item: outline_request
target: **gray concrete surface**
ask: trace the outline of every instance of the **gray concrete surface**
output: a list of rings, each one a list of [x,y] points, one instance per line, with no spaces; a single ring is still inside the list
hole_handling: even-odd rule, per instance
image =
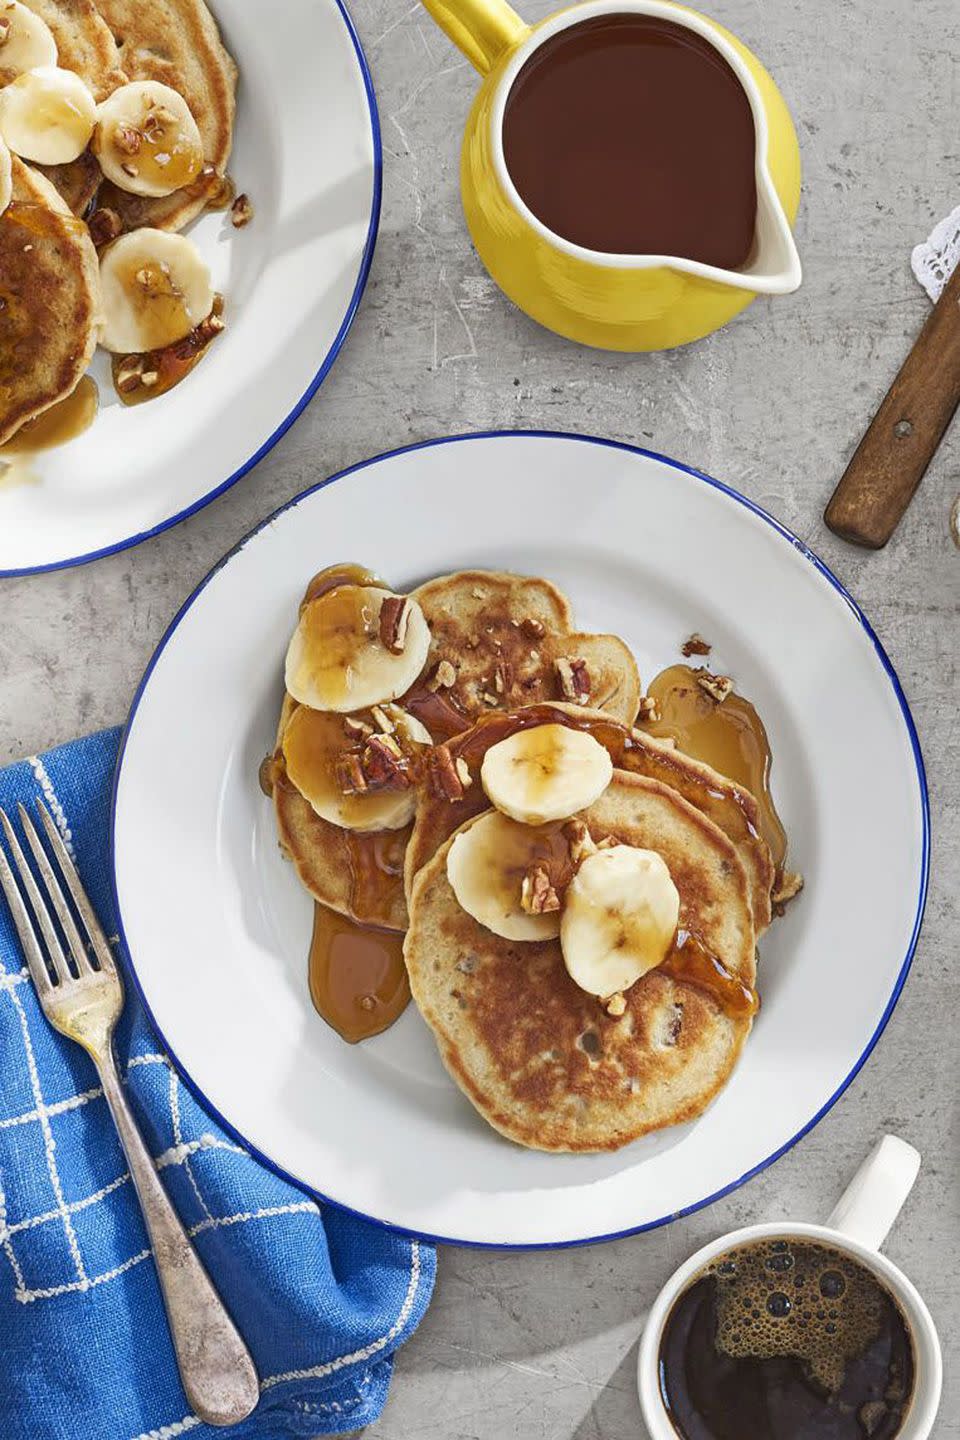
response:
[[[850,1090],[816,1131],[764,1175],[724,1202],[654,1235],[567,1253],[512,1255],[449,1250],[442,1254],[435,1302],[420,1332],[399,1358],[392,1396],[369,1440],[618,1440],[641,1431],[632,1370],[644,1308],[675,1264],[699,1243],[735,1224],[783,1216],[822,1217],[875,1137],[889,1128],[912,1140],[925,1154],[921,1181],[888,1249],[922,1287],[942,1331],[948,1372],[938,1437],[960,1438],[960,1381],[953,1364],[960,1335],[960,1214],[957,1059],[960,688],[957,675],[960,556],[948,540],[947,510],[960,484],[960,428],[948,436],[896,538],[882,554],[856,552],[823,531],[820,513],[849,453],[928,311],[909,269],[909,250],[960,197],[960,13],[955,0],[853,0],[797,5],[791,0],[714,0],[713,12],[757,50],[778,79],[798,121],[806,167],[799,233],[807,279],[796,297],[758,303],[723,332],[678,354],[626,357],[582,351],[537,328],[496,293],[468,244],[457,196],[457,142],[475,84],[471,73],[415,2],[354,0],[353,10],[378,85],[385,151],[384,215],[372,277],[355,327],[336,367],[308,411],[268,458],[232,491],[182,526],[135,550],[80,570],[0,584],[0,758],[12,758],[121,719],[150,651],[181,600],[223,551],[272,508],[324,474],[384,449],[444,432],[511,426],[579,430],[645,444],[714,473],[762,503],[817,548],[866,608],[899,670],[922,736],[930,777],[935,843],[931,900],[913,973],[881,1045]],[[523,0],[528,17],[547,13],[545,0]]]

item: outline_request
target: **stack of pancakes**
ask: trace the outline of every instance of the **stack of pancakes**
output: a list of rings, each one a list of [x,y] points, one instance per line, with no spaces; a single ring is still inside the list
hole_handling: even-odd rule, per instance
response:
[[[14,157],[12,201],[0,216],[0,445],[23,426],[72,393],[88,365],[99,338],[102,316],[97,251],[86,222],[97,206],[115,213],[124,232],[144,226],[178,231],[203,210],[209,195],[185,189],[161,199],[144,199],[107,184],[90,148],[66,165],[30,165]],[[200,130],[206,168],[222,178],[232,145],[237,71],[203,0],[22,0],[48,27],[56,43],[58,67],[79,74],[98,103],[129,81],[156,78],[179,92],[187,102]],[[0,88],[16,77],[4,68],[0,47]]]
[[[359,836],[318,816],[285,771],[283,736],[298,702],[286,694],[272,766],[272,789],[281,845],[314,898],[365,925],[406,931],[404,954],[414,1001],[434,1034],[446,1068],[482,1116],[496,1129],[519,1144],[557,1152],[615,1149],[647,1132],[697,1116],[728,1079],[752,1024],[752,1007],[731,1008],[711,985],[667,963],[650,969],[609,1006],[573,982],[557,939],[507,940],[465,910],[447,873],[451,845],[492,808],[480,778],[485,756],[491,748],[519,730],[551,725],[587,732],[611,755],[613,777],[598,798],[575,815],[579,848],[618,845],[655,852],[665,861],[679,897],[678,935],[694,935],[717,972],[750,996],[756,980],[756,940],[770,922],[774,868],[754,797],[709,767],[635,728],[641,692],[634,657],[618,637],[577,633],[568,601],[551,583],[540,579],[472,570],[442,577],[411,591],[431,629],[431,647],[423,674],[398,701],[431,729],[434,745],[418,769],[412,825],[378,835]],[[381,888],[356,883],[372,854],[395,879]]]

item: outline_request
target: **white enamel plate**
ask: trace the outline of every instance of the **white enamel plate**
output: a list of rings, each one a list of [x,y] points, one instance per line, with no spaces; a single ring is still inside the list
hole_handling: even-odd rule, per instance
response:
[[[255,205],[254,220],[238,232],[226,214],[209,214],[187,229],[211,266],[214,285],[225,295],[227,328],[195,372],[170,393],[137,408],[123,408],[113,391],[106,354],[98,351],[92,371],[99,384],[101,411],[89,431],[59,449],[41,453],[30,463],[37,483],[0,486],[0,575],[71,565],[133,544],[194,512],[245,473],[284,433],[325,376],[349,328],[367,277],[380,210],[380,141],[375,100],[359,42],[338,0],[274,0],[267,8],[234,0],[210,0],[227,45],[239,64],[237,123],[230,174]]]
[[[923,767],[913,726],[895,675],[865,619],[823,566],[773,520],[718,484],[655,456],[600,441],[536,434],[494,434],[407,449],[364,464],[302,496],[255,531],[200,587],[168,630],[135,700],[118,772],[114,828],[115,881],[123,931],[140,987],[163,1040],[202,1099],[272,1165],[325,1198],[389,1225],[458,1242],[522,1245],[576,1243],[650,1227],[715,1198],[772,1161],[824,1113],[857,1072],[882,1030],[906,977],[927,888],[928,823]],[[713,661],[758,705],[772,739],[774,791],[806,889],[761,944],[761,1012],[731,1082],[701,1119],[604,1156],[547,1155],[517,1148],[486,1126],[444,1072],[429,1031],[412,1005],[391,1031],[355,1047],[346,1044],[313,1012],[305,981],[312,906],[277,849],[271,806],[257,788],[257,765],[272,746],[282,689],[282,660],[304,584],[317,569],[340,560],[362,561],[403,588],[450,569],[481,565],[549,576],[570,594],[582,628],[618,632],[634,647],[644,678],[677,659],[681,640],[697,629],[714,643]]]

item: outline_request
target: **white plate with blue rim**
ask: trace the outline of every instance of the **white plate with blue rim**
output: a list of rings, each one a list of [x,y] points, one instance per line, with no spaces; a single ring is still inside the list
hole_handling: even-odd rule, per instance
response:
[[[237,481],[276,443],[320,385],[340,349],[358,307],[372,258],[381,204],[381,147],[375,97],[363,52],[342,0],[272,0],[268,12],[239,0],[209,0],[227,47],[239,65],[237,120],[229,173],[254,204],[254,219],[242,230],[233,229],[228,214],[209,213],[188,229],[211,268],[214,287],[226,296],[226,329],[194,372],[175,389],[145,405],[124,408],[112,388],[107,355],[99,350],[91,371],[99,386],[100,412],[90,429],[67,444],[31,457],[31,483],[0,484],[0,576],[75,565],[127,547],[184,519]]]
[[[775,520],[718,482],[660,457],[602,440],[534,433],[497,433],[435,442],[381,456],[320,484],[271,517],[212,572],[173,620],[138,689],[121,752],[114,799],[113,867],[122,930],[136,980],[159,1032],[187,1082],[235,1135],[275,1169],[325,1199],[389,1226],[458,1243],[532,1247],[586,1242],[651,1228],[711,1202],[770,1164],[822,1117],[855,1077],[883,1030],[906,978],[919,931],[928,881],[929,819],[922,758],[901,687],[870,625],[828,569]],[[346,559],[363,561],[403,590],[434,574],[476,565],[546,575],[571,595],[581,628],[619,632],[635,650],[643,678],[675,660],[681,639],[698,629],[714,643],[711,661],[756,702],[772,740],[774,795],[790,838],[790,864],[805,873],[806,889],[761,941],[760,1015],[729,1084],[700,1118],[605,1155],[548,1155],[514,1146],[487,1127],[446,1074],[429,1031],[412,1005],[390,1031],[355,1046],[344,1043],[313,1011],[305,977],[313,907],[277,848],[272,808],[257,788],[257,764],[271,748],[282,691],[282,660],[304,584],[320,567]]]

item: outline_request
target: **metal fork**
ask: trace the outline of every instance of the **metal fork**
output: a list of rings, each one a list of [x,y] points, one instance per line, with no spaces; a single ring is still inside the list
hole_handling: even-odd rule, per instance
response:
[[[46,948],[47,960],[8,860],[0,845],[0,879],[42,1008],[53,1027],[82,1046],[94,1062],[129,1165],[149,1234],[183,1386],[191,1407],[202,1421],[214,1426],[236,1425],[253,1411],[259,1398],[259,1382],[252,1358],[207,1275],[163,1187],[121,1085],[112,1046],[112,1035],[123,1004],[123,985],[108,944],[65,845],[45,806],[37,799],[37,809],[51,849],[90,942],[85,944],[51,862],[25,807],[18,805],[22,827],[76,969],[71,972],[52,918],[7,815],[0,808],[0,820],[14,864]]]

